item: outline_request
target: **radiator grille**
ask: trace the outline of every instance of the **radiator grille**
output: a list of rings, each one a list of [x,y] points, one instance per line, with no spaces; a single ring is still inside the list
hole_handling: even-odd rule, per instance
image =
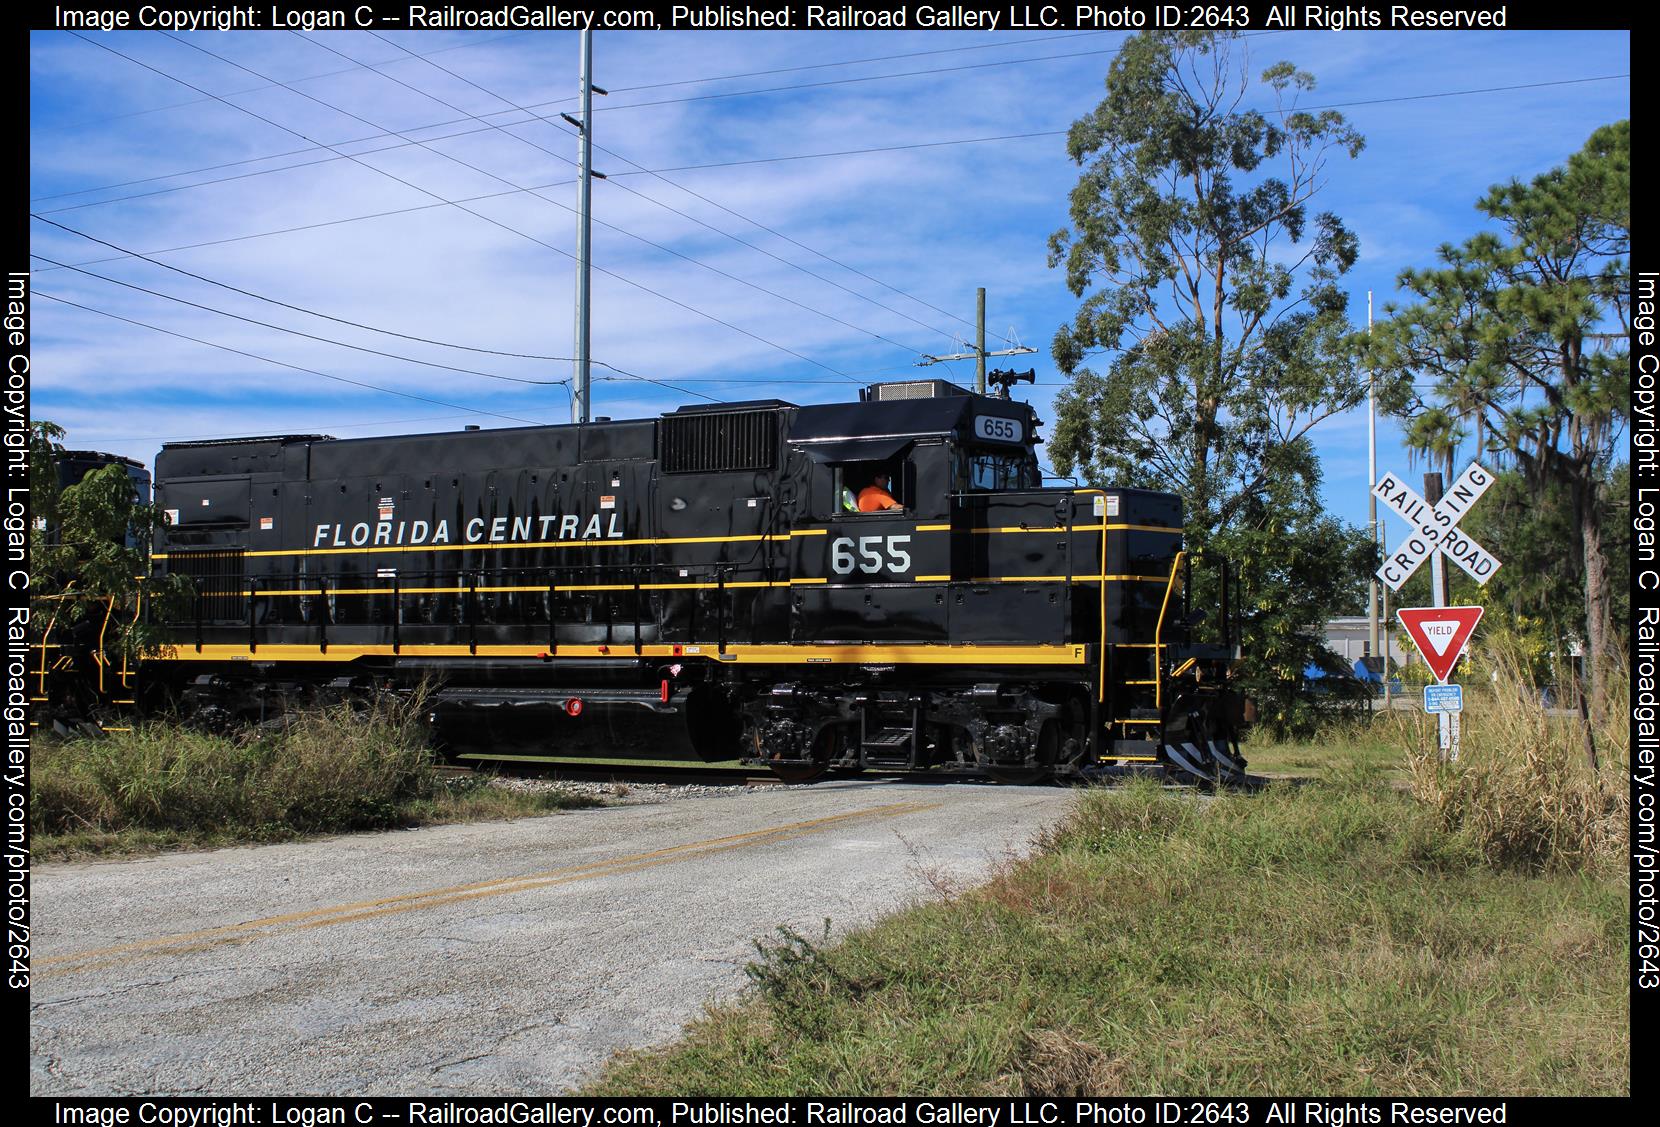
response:
[[[772,469],[776,466],[778,450],[778,424],[776,411],[747,411],[666,416],[660,423],[660,466],[664,473],[717,472]]]
[[[242,621],[246,618],[247,602],[245,594],[245,549],[184,550],[170,549],[167,564],[169,573],[189,577],[200,596],[200,614],[204,621]]]
[[[868,398],[880,401],[938,398],[967,395],[968,391],[944,380],[927,379],[925,380],[890,382],[871,385]]]

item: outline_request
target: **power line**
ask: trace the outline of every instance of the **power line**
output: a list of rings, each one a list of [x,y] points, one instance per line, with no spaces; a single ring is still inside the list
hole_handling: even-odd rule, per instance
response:
[[[689,255],[657,243],[612,224],[599,220],[601,225],[644,243],[658,250],[693,263],[729,279],[747,286],[767,295],[818,315],[850,329],[911,353],[917,353],[921,350],[894,340],[884,335],[854,324],[834,315],[738,277]],[[855,291],[824,278],[777,255],[758,247],[699,219],[642,193],[622,185],[617,185],[623,190],[636,197],[688,220],[751,249],[756,250],[786,265],[834,285],[855,296],[867,301],[872,299],[865,298]],[[430,60],[422,59],[425,63],[459,80],[489,96],[516,108],[520,108],[509,99],[470,80]],[[570,159],[518,134],[510,132],[511,126],[493,126],[505,135],[527,146],[566,162],[574,164]],[[559,201],[549,200],[537,193],[532,193],[545,200],[568,211],[573,210]],[[410,86],[400,81],[399,85],[404,85],[425,97],[435,97],[426,91]],[[402,47],[375,32],[369,33],[402,51]],[[902,316],[907,316],[878,302],[871,302],[879,307]],[[912,318],[906,317],[911,321],[935,332],[940,331]],[[601,151],[617,155],[599,146],[594,146]],[[335,50],[317,42],[317,46],[323,46],[325,50]],[[433,98],[442,104],[450,105],[440,99]],[[449,106],[459,112],[465,112],[454,106]],[[641,167],[634,162],[628,161],[637,168]],[[619,159],[628,160],[620,156]],[[477,119],[483,121],[482,117]]]
[[[57,262],[35,251],[30,255],[59,269],[67,269],[168,300],[300,337],[419,365],[529,385],[569,387],[570,379],[536,380],[450,366],[347,343],[247,317],[83,269],[78,266]],[[133,255],[145,261],[228,290],[291,309],[348,325],[417,341],[459,348],[467,347],[393,332],[356,322],[348,321],[274,299],[177,268],[142,255]],[[617,373],[618,377],[641,381],[688,394],[709,398],[701,393],[625,370],[595,359],[595,365]],[[511,353],[496,353],[507,356],[524,356],[569,362],[570,358]],[[112,247],[116,245],[88,236],[82,236]],[[495,350],[476,349],[473,351],[490,352]]]
[[[748,216],[734,210],[653,170],[646,169],[639,163],[612,150],[597,146],[600,150],[632,166],[641,174],[647,174],[683,192],[797,247],[908,299],[971,327],[974,323],[958,315],[915,296],[835,258]],[[950,335],[919,320],[806,268],[673,208],[668,209],[753,249],[893,313],[942,335]],[[665,208],[669,206],[640,193],[632,193]],[[616,182],[615,187],[632,192],[626,185]],[[613,173],[611,179],[635,173]],[[1007,343],[1008,337],[999,337]]]
[[[488,416],[529,425],[543,425],[531,420],[469,407],[340,376],[273,359],[269,357],[194,337],[63,298],[37,289],[33,295],[41,297],[132,325],[262,362],[342,383],[472,414]]]
[[[839,375],[838,370],[694,307],[603,267],[595,267],[606,275],[676,306],[717,323],[812,365]],[[456,203],[385,170],[366,164],[350,154],[340,154],[360,165],[442,203],[449,204],[494,226],[569,258],[574,257],[571,253],[510,226],[482,213]],[[218,97],[158,68],[124,54],[104,44],[96,42],[77,32],[71,31],[72,35],[143,68],[170,79],[188,88],[207,95],[258,120],[308,141],[313,140],[296,130],[265,117],[247,108]],[[242,65],[221,57],[195,44],[184,43],[191,48],[263,79],[269,78]],[[355,116],[321,101],[301,91],[292,90],[297,94],[337,112]],[[428,150],[462,164],[466,163],[437,151]],[[486,176],[491,174],[475,169]]]
[[[746,90],[714,93],[598,107],[608,111],[617,111],[691,102],[777,93],[878,81],[942,74],[1012,65],[1088,57],[1116,53],[1117,47],[1106,49],[1073,53],[984,62],[951,67],[925,69],[916,71],[834,79],[816,82]]]
[[[494,129],[502,126],[485,122],[486,118],[500,116],[514,112],[531,114],[529,118],[520,121],[503,123],[507,125],[525,124],[531,121],[542,121],[552,123],[558,120],[551,115],[540,115],[534,111],[574,101],[574,96],[521,106],[486,89],[485,92],[510,105],[513,109],[478,115],[468,114],[460,118],[411,127],[401,132],[382,130],[369,136],[335,142],[336,147],[373,141],[388,137],[399,136],[427,129],[437,129],[473,121],[483,123],[486,128]],[[661,83],[615,88],[612,93],[727,80],[730,79],[796,71],[819,69],[836,66],[853,65],[860,63],[984,49],[1007,45],[1015,45],[1014,40],[1002,43],[971,46],[912,53],[868,59],[806,65],[766,71],[751,72],[745,75],[734,75],[687,79]],[[74,191],[31,198],[32,203],[143,183],[179,176],[211,171],[290,156],[300,155],[325,146],[315,144],[309,148],[283,152],[260,157],[248,158],[232,162],[134,180],[80,189]],[[377,38],[398,49],[423,60],[429,60],[431,55],[441,52],[432,52],[424,54],[409,51],[396,42],[371,31]],[[226,97],[268,89],[284,87],[283,83],[268,79],[263,85],[233,92]],[[1060,36],[1042,37],[1028,42],[1039,42],[1051,39],[1071,38],[1086,35],[1107,34],[1107,32],[1083,32]],[[433,140],[442,140],[484,132],[480,129],[462,131],[428,139]],[[394,148],[406,147],[416,142],[406,140],[397,144],[367,151],[361,155],[368,155]],[[337,75],[352,72],[350,68],[294,81],[310,81],[315,78]],[[376,70],[389,64],[385,62],[375,64],[363,63],[353,60],[357,66]],[[438,68],[479,89],[483,89],[462,76],[445,68]],[[178,105],[190,105],[215,100],[212,96]],[[456,112],[465,112],[438,99],[432,98]],[[1024,61],[1019,59],[1006,61],[1013,63]],[[289,167],[306,167],[302,164]],[[433,97],[423,92],[424,96]]]
[[[634,281],[614,271],[601,267],[594,267],[602,273],[648,293],[670,302],[680,307],[716,322],[770,346],[793,356],[808,363],[833,373],[840,374],[838,369],[815,360],[787,347],[768,340],[705,312],[690,305],[679,301]],[[427,151],[444,158],[478,173],[496,180],[518,191],[524,191],[523,187],[507,179],[440,150],[432,148],[429,144],[421,141],[414,142]],[[504,230],[519,236],[570,258],[575,258],[571,253],[547,243],[513,227],[480,212],[475,211],[469,208],[461,207],[460,209]],[[164,33],[170,38],[185,44],[202,53],[210,56],[262,79],[270,78],[243,65],[209,50],[197,44],[187,42],[170,33]],[[373,127],[380,128],[377,124],[350,111],[324,101],[302,91],[293,90],[293,92],[329,110],[346,115]],[[367,165],[353,157],[349,157],[353,161],[380,173],[397,182],[436,199],[444,198],[416,184],[372,165]],[[545,202],[552,203],[567,210],[571,210],[567,206],[548,199],[538,193],[532,192],[531,195],[535,198],[541,199]],[[237,107],[251,114],[260,120],[266,121],[281,128],[287,128],[258,115],[246,110],[242,107]],[[290,129],[288,130],[303,139],[311,140],[297,131]],[[626,235],[632,234],[617,228],[612,228]],[[739,282],[743,280],[734,278],[732,279]],[[658,249],[668,250],[660,247]],[[639,236],[630,236],[637,238]],[[761,287],[753,287],[759,289]],[[903,348],[906,346],[898,346]]]
[[[984,143],[1066,136],[1068,130],[1060,129],[981,137],[872,147],[868,148],[782,156],[647,169],[636,172],[620,172],[613,175],[618,177],[695,170],[708,170],[787,161],[830,158]],[[313,161],[299,162],[281,167],[214,179],[147,192],[45,210],[42,214],[56,214],[66,211],[131,201],[181,191],[312,166],[344,159],[355,159],[352,154],[341,153],[329,146],[317,144],[311,148],[324,148],[336,154]],[[1563,85],[1569,85],[1629,78],[1629,74],[1610,75],[1536,83],[1510,85],[1417,95],[1403,95],[1353,102],[1295,108],[1297,113],[1364,105],[1372,105],[1446,97],[1504,92]],[[459,131],[430,138],[427,141],[439,141],[476,134],[501,127],[485,124],[479,128]],[[367,156],[419,143],[409,140],[360,152],[355,156]],[[454,202],[474,202],[515,194],[513,191],[468,197]],[[563,185],[574,181],[561,181],[524,189],[521,191],[535,191]],[[374,218],[402,213],[398,209],[370,214],[360,218]],[[525,124],[531,121],[553,121],[546,117],[533,117],[507,125]],[[277,158],[273,156],[256,158],[246,161],[232,162],[232,165]],[[358,143],[375,138],[361,138],[336,143],[340,145]],[[291,153],[278,155],[294,155],[311,150],[295,150]],[[169,176],[157,176],[149,179],[165,179]],[[439,126],[422,126],[413,128],[435,128]],[[421,210],[421,208],[410,208],[403,211]],[[301,227],[288,230],[302,230],[310,228]],[[394,134],[382,133],[377,136],[389,136]],[[271,233],[289,233],[285,230]],[[189,173],[176,173],[171,175],[184,175]],[[142,66],[147,65],[128,59]],[[1258,34],[1281,34],[1274,32]],[[213,244],[192,244],[196,246]],[[151,253],[164,253],[158,250]],[[54,197],[39,197],[45,199]]]
[[[116,250],[123,256],[138,259],[202,282],[264,302],[351,327],[422,343],[455,349],[514,358],[569,362],[572,358],[538,354],[530,354],[477,347],[408,334],[342,318],[261,294],[184,269],[68,226],[32,212],[32,218],[84,239]],[[79,270],[79,266],[53,263],[59,268]],[[523,381],[528,382],[563,382],[559,381]]]
[[[61,130],[79,129],[108,122],[202,104],[213,101],[210,96],[178,103],[87,119],[57,127]],[[479,47],[487,43],[522,34],[515,30],[438,49],[424,53],[421,57],[446,53],[462,49]],[[272,88],[279,85],[273,81],[256,86],[230,92],[224,97],[234,97]],[[307,76],[293,80],[297,82],[309,82],[350,72],[349,68]],[[63,194],[71,195],[100,189],[91,188]],[[59,197],[51,196],[35,197],[30,202]]]
[[[644,238],[617,226],[602,222],[603,225],[624,235],[638,240],[664,253],[670,254],[702,267],[738,283],[749,287],[776,299],[786,302],[796,307],[826,318],[845,327],[869,336],[884,343],[911,353],[920,353],[922,350],[910,345],[895,341],[888,337],[857,325],[805,303],[798,301],[787,296],[768,289],[701,261],[693,256],[685,254],[681,252]],[[621,185],[618,186],[642,199],[646,199],[655,204],[701,225],[726,237],[733,239],[741,244],[764,253],[793,268],[800,269],[811,276],[835,285],[842,289],[859,297],[864,300],[871,300],[853,290],[848,287],[842,286],[822,276],[790,262],[786,259],[767,251],[762,250],[749,243],[715,227],[659,201],[654,200],[650,197]],[[458,113],[466,113],[466,111],[425,90],[420,89],[393,76],[385,74],[368,64],[353,59],[341,52],[318,41],[312,39],[308,39],[295,33],[297,37],[315,46],[317,46],[351,62],[357,67],[371,70],[390,81],[423,97],[428,98]],[[376,37],[412,57],[421,58],[431,66],[444,72],[494,98],[518,109],[524,109],[511,101],[492,91],[488,90],[459,74],[432,61],[407,50],[400,45],[385,39],[385,38],[376,34]],[[880,281],[863,272],[838,262],[829,256],[813,250],[813,248],[809,248],[793,239],[789,240],[790,241],[819,256],[844,267],[885,287],[931,308],[939,309],[938,308],[911,296],[898,289]],[[506,180],[483,169],[437,150],[431,149],[425,142],[414,142],[422,147],[463,165],[483,175],[487,175],[518,190],[526,190],[515,184],[511,181]],[[547,154],[570,163],[567,158],[544,147],[528,139],[511,132],[507,132],[507,128],[490,124],[490,128],[499,130],[508,136],[520,142]],[[295,91],[305,97],[327,108],[344,113],[375,128],[380,128],[376,124],[331,104],[299,91]],[[767,230],[781,238],[789,238],[760,224],[726,208],[705,197],[698,196],[715,206],[720,207],[741,218],[753,223],[764,230]],[[554,200],[550,200],[531,189],[530,194],[535,195],[547,202],[564,209],[568,211],[571,210],[568,206]],[[227,60],[213,52],[205,51],[205,49],[197,47],[196,49],[201,50],[213,57],[230,63],[230,65],[237,66],[240,65]],[[907,316],[878,302],[871,302],[882,308],[901,316]],[[467,116],[473,120],[483,122],[484,118],[479,115],[468,114]],[[923,325],[935,333],[941,331],[929,326]],[[924,324],[913,318],[906,318],[918,324]],[[688,189],[681,188],[694,196],[698,193],[692,192]],[[677,187],[681,187],[678,185],[673,185],[673,181],[667,181],[665,177],[665,182]],[[635,162],[629,161],[630,164],[634,164],[637,169],[641,167]],[[258,75],[258,73],[249,69],[248,73]],[[389,335],[407,336],[407,334],[391,334]],[[382,331],[377,329],[371,327],[372,331]],[[274,83],[274,85],[282,86],[282,83]],[[248,175],[258,175],[262,173],[245,174]],[[302,310],[306,312],[315,312],[308,310]],[[341,320],[337,318],[331,318],[329,319]],[[46,222],[52,222],[49,218]],[[321,163],[319,162],[307,162],[310,163]],[[90,205],[79,205],[82,206],[92,206]],[[419,338],[409,338],[412,339],[421,339]],[[188,44],[194,46],[194,44]]]
[[[396,354],[312,334],[238,314],[77,267],[58,262],[32,251],[30,257],[103,281],[194,308],[306,339],[399,361],[467,375],[471,375],[536,386],[562,386],[568,384],[568,379],[550,380],[538,380],[458,367]]]
[[[766,295],[907,352],[915,353],[919,350],[755,283],[704,262],[696,257],[668,247],[611,223],[595,219],[600,225],[661,252],[681,259]],[[511,139],[567,163],[574,163],[568,158],[529,139],[507,131],[506,127],[491,126]],[[421,89],[387,75],[381,75],[401,86],[459,112],[465,111]],[[429,64],[501,101],[512,103],[508,100],[434,63]],[[550,199],[537,192],[530,192],[531,196],[576,215],[576,210],[561,202]],[[306,41],[338,55],[335,49],[315,40]],[[466,165],[509,184],[513,183],[471,165]],[[644,200],[650,198],[634,192]]]
[[[724,81],[876,62],[895,61],[909,58],[992,49],[1008,46],[1024,46],[1031,43],[1107,34],[1111,32],[1101,30],[1032,37],[982,44],[838,61],[732,74],[611,88],[613,94],[709,82]]]

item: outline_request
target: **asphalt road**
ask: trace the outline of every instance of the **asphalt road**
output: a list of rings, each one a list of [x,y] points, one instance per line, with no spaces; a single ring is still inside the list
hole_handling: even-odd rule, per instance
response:
[[[1026,844],[1075,800],[1060,789],[851,781],[584,811],[555,816],[111,862],[43,865],[34,872],[35,958],[31,1000],[31,1094],[479,1094],[556,1092],[590,1077],[615,1049],[667,1041],[708,1002],[740,992],[753,941],[786,924],[816,937],[828,916],[836,932],[933,894],[940,881],[971,882]]]

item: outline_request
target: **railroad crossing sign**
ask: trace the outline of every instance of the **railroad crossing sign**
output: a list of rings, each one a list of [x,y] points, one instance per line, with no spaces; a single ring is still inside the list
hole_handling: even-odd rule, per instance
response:
[[[1399,620],[1439,681],[1444,684],[1457,660],[1462,654],[1483,612],[1483,607],[1465,607],[1400,608],[1397,613]]]
[[[1494,481],[1494,475],[1473,461],[1434,507],[1392,473],[1386,475],[1372,488],[1375,496],[1413,526],[1414,530],[1374,573],[1394,591],[1398,591],[1408,578],[1438,551],[1455,562],[1482,586],[1500,566],[1500,562],[1456,526]]]

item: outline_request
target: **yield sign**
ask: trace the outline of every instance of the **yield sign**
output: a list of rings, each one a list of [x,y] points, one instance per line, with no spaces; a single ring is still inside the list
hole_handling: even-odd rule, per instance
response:
[[[1455,663],[1464,650],[1484,609],[1478,606],[1402,608],[1397,612],[1399,620],[1440,682],[1445,683]]]

